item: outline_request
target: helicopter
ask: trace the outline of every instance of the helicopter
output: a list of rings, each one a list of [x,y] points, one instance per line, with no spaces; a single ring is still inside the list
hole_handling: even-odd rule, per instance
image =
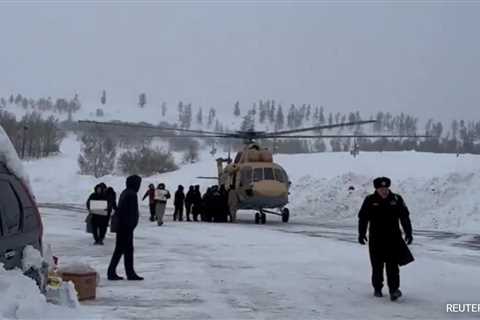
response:
[[[429,136],[411,135],[363,135],[358,134],[336,135],[313,134],[305,135],[299,133],[332,129],[341,127],[356,126],[375,123],[375,120],[356,121],[336,124],[331,124],[288,130],[271,132],[250,130],[246,131],[224,132],[185,129],[119,122],[79,121],[79,124],[89,126],[114,127],[128,127],[134,129],[143,129],[151,132],[147,136],[166,138],[240,139],[243,143],[243,149],[237,152],[234,160],[230,156],[230,151],[227,158],[216,158],[217,172],[217,177],[198,176],[199,179],[211,179],[217,181],[218,186],[224,186],[227,191],[230,222],[236,222],[238,210],[255,210],[254,220],[256,224],[266,224],[266,214],[280,216],[283,223],[290,222],[290,210],[286,207],[289,202],[289,190],[292,183],[289,179],[287,172],[280,164],[274,162],[272,151],[260,145],[258,140],[281,139],[303,139],[336,138],[424,138]]]

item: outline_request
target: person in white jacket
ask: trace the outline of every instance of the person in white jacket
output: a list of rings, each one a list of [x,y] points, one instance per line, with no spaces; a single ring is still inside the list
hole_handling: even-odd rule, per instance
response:
[[[161,183],[160,183],[155,191],[155,209],[158,227],[159,226],[163,225],[163,219],[165,212],[167,200],[171,198],[170,193],[165,187],[165,184]]]

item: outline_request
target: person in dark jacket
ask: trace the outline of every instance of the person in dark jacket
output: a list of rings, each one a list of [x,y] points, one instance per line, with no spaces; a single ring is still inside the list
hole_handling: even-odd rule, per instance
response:
[[[208,188],[203,196],[202,201],[202,221],[208,222],[212,222],[212,221],[214,217],[213,213],[214,209],[213,205],[214,199],[213,192],[214,194],[214,188],[213,186]]]
[[[107,208],[108,217],[106,226],[106,229],[108,229],[108,225],[113,213],[117,211],[117,196],[115,190],[114,191],[113,187],[108,187],[106,190],[106,196],[108,205]]]
[[[219,212],[220,216],[219,218],[219,222],[227,222],[228,220],[229,213],[228,200],[228,192],[224,184],[222,184],[219,189],[220,199],[220,205]]]
[[[117,211],[117,204],[116,200],[117,198],[115,190],[114,191],[113,187],[108,187],[106,190],[106,197],[108,202],[108,206],[107,209],[109,218],[110,218],[113,212],[116,211]]]
[[[106,191],[104,188],[105,184],[99,184],[95,186],[94,191],[89,197],[86,204],[87,209],[91,215],[92,232],[94,239],[94,245],[103,245],[103,241],[105,237],[108,226],[109,219],[108,212],[108,208],[107,204],[105,212],[102,212],[91,210],[91,201],[103,201],[108,202]]]
[[[150,184],[148,189],[142,199],[143,202],[148,196],[149,200],[150,220],[151,222],[155,221],[156,214],[155,209],[155,204],[156,206],[155,199],[155,188],[154,184]]]
[[[138,198],[137,194],[140,188],[142,178],[136,175],[131,175],[126,180],[126,188],[120,195],[118,206],[118,210],[116,214],[118,218],[117,223],[116,242],[114,251],[108,269],[108,273],[107,275],[109,280],[122,280],[123,278],[117,275],[116,270],[118,264],[122,256],[123,256],[126,275],[128,280],[143,280],[143,278],[137,275],[134,269],[134,246],[133,244],[134,232],[139,220],[139,215]]]
[[[414,261],[413,256],[407,246],[412,243],[412,228],[409,216],[409,211],[404,201],[400,195],[392,193],[389,188],[391,184],[390,178],[380,177],[374,180],[375,193],[366,197],[359,212],[359,233],[358,240],[360,244],[364,245],[366,240],[367,227],[369,231],[369,238],[368,238],[370,258],[372,269],[372,282],[375,297],[382,297],[383,278],[384,266],[386,267],[387,279],[391,300],[395,301],[401,296],[399,267]],[[405,242],[402,237],[402,233],[400,229],[399,221],[405,234]]]
[[[179,220],[179,221],[183,221],[183,209],[185,200],[184,187],[181,185],[179,185],[177,191],[175,192],[174,199],[174,221]]]
[[[202,206],[202,196],[200,191],[200,187],[201,186],[197,185],[194,187],[193,200],[192,209],[193,219],[194,221],[198,221],[198,216],[202,214],[203,207]]]
[[[194,201],[194,195],[195,191],[194,190],[194,186],[190,186],[185,198],[185,203],[186,215],[187,221],[191,221],[190,216],[191,210],[192,212],[192,208]]]

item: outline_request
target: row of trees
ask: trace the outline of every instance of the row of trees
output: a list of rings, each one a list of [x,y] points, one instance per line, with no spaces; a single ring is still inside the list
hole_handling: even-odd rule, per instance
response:
[[[0,98],[0,108],[5,107],[10,104],[11,105],[15,105],[22,108],[26,110],[30,109],[33,111],[51,111],[61,113],[68,113],[70,116],[81,108],[81,102],[77,93],[72,99],[60,98],[54,99],[51,97],[46,98],[42,97],[37,99],[29,98],[20,94],[12,95],[7,99],[3,97]]]
[[[19,122],[13,114],[0,110],[0,124],[5,130],[13,144],[18,154],[23,158],[39,158],[49,156],[59,151],[60,145],[65,135],[64,131],[60,129],[60,123],[52,116],[46,119],[42,119],[41,114],[37,112],[27,113]]]

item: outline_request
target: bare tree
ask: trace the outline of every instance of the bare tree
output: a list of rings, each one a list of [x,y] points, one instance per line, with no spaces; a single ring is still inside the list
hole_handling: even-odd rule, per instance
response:
[[[104,136],[98,131],[96,131],[89,134],[85,134],[81,139],[82,143],[81,152],[79,156],[78,161],[80,168],[80,173],[84,175],[93,175],[98,178],[112,173],[114,168],[116,155],[116,146],[112,139]]]

